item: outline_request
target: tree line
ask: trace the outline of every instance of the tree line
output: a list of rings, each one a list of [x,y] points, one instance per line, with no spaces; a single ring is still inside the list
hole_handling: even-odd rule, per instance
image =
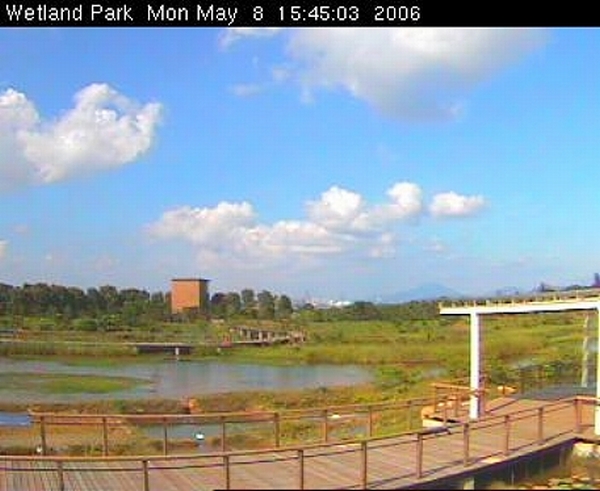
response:
[[[0,317],[10,324],[23,317],[44,317],[52,320],[53,325],[91,330],[118,328],[123,325],[134,327],[175,320],[171,313],[169,292],[149,292],[143,289],[129,288],[122,289],[109,285],[84,289],[76,287],[43,283],[25,284],[18,286],[0,283]],[[316,308],[310,303],[295,307],[289,295],[275,294],[267,290],[262,290],[257,293],[252,288],[246,288],[238,292],[217,292],[210,295],[207,313],[210,318],[228,320],[239,319],[284,320],[297,316],[309,321],[370,320],[412,320],[438,318],[437,302],[431,301],[416,301],[393,305],[383,305],[365,301],[358,301],[343,307]],[[196,316],[183,320],[197,320]]]
[[[211,317],[224,319],[240,317],[269,320],[278,319],[289,319],[292,315],[294,311],[293,304],[289,296],[284,294],[280,295],[276,295],[267,290],[263,290],[256,294],[253,289],[247,288],[239,292],[227,292],[229,293],[218,292],[213,294],[210,300],[210,313]]]
[[[439,313],[438,302],[435,300],[421,300],[395,304],[378,304],[367,301],[357,301],[342,307],[331,307],[323,309],[316,308],[308,303],[299,309],[304,319],[316,322],[343,321],[390,321],[394,322],[403,321],[429,320],[439,318]]]
[[[85,325],[91,330],[95,324],[108,328],[120,324],[135,326],[147,325],[155,322],[175,320],[171,313],[170,304],[171,294],[162,292],[149,292],[143,289],[131,288],[119,289],[115,286],[109,285],[84,289],[77,287],[43,283],[26,283],[21,286],[15,286],[0,282],[0,317],[8,317],[13,319],[21,317],[47,317],[66,324],[75,319],[95,319],[97,323],[89,322]],[[241,318],[264,319],[289,319],[294,310],[290,297],[286,295],[276,295],[266,290],[255,293],[253,289],[247,288],[240,292],[214,293],[210,298],[207,314],[212,318],[222,319]],[[199,317],[191,315],[188,320],[195,320]]]
[[[142,289],[131,288],[119,289],[111,285],[83,289],[76,287],[42,283],[30,284],[26,283],[21,286],[15,286],[0,283],[0,316],[15,318],[28,317],[47,317],[53,319],[59,324],[66,324],[75,319],[89,318],[99,320],[102,325],[110,327],[123,323],[134,326],[168,319],[169,313],[170,294],[161,292],[151,293]]]

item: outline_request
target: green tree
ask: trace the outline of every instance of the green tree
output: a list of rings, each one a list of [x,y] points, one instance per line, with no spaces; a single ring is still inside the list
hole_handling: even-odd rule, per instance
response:
[[[293,307],[291,299],[286,295],[280,295],[277,299],[276,305],[276,309],[277,317],[281,319],[289,319],[293,312]]]
[[[237,316],[241,313],[242,309],[242,301],[240,295],[236,292],[229,292],[226,296],[226,316],[229,318]]]
[[[258,305],[258,319],[273,319],[275,314],[275,301],[273,296],[268,290],[263,290],[257,295]]]
[[[211,316],[217,318],[222,318],[226,317],[227,298],[226,294],[219,292],[212,294],[210,302],[210,308]]]
[[[377,307],[372,302],[362,301],[357,301],[345,308],[345,312],[349,315],[351,319],[356,320],[376,320],[381,318],[381,314]]]
[[[255,317],[256,304],[256,300],[255,293],[253,289],[246,288],[241,291],[242,310],[243,314],[249,317]]]

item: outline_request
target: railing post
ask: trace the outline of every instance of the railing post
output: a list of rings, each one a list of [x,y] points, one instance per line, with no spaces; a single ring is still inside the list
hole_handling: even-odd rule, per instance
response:
[[[163,419],[163,453],[165,456],[168,455],[168,436],[167,419],[165,416]]]
[[[230,463],[230,456],[228,455],[223,455],[224,476],[225,478],[225,489],[227,490],[231,489],[231,484]]]
[[[143,487],[144,491],[150,491],[149,476],[148,460],[143,459],[145,460],[142,460],[143,480]]]
[[[504,455],[508,457],[510,450],[510,425],[511,423],[510,418],[510,414],[506,414],[504,417]]]
[[[221,450],[222,452],[226,451],[226,420],[224,416],[220,416],[221,432]]]
[[[433,405],[434,413],[437,409],[438,389],[438,388],[434,383],[433,388],[434,388],[433,397]]]
[[[362,441],[361,444],[361,489],[367,489],[368,483],[368,459],[367,454],[368,450],[367,445],[367,441]]]
[[[455,418],[458,418],[459,412],[460,402],[461,398],[459,388],[455,388],[454,411],[454,414]]]
[[[324,409],[323,412],[322,433],[323,431],[323,442],[327,443],[328,441],[329,443],[329,413],[328,409]]]
[[[412,400],[409,400],[408,403],[408,430],[411,430],[413,426],[413,405]]]
[[[543,431],[543,429],[544,407],[542,406],[537,409],[538,417],[538,444],[542,444],[544,436]]]
[[[41,415],[43,416],[40,416],[40,431],[41,443],[42,455],[47,455],[47,448],[46,429],[45,416]]]
[[[299,489],[302,490],[304,489],[304,449],[300,449],[297,451],[299,470]]]
[[[448,416],[448,400],[449,402],[448,396],[444,396],[442,399],[443,411],[443,422],[445,426],[447,424]],[[435,408],[434,411],[435,413]]]
[[[103,455],[106,456],[108,455],[108,427],[107,418],[103,416],[102,420],[103,436]]]
[[[470,427],[469,423],[464,423],[463,426],[463,466],[467,466],[469,462],[469,455],[470,433]]]
[[[275,448],[279,448],[280,446],[280,417],[279,412],[274,412],[273,416],[274,432],[274,438]]]
[[[367,425],[366,432],[368,438],[372,437],[373,433],[373,408],[370,404],[367,408]]]
[[[59,491],[65,491],[64,470],[63,466],[63,462],[64,461],[61,460],[57,461],[57,467],[58,487]]]
[[[577,433],[581,433],[582,429],[582,400],[578,397],[577,396],[574,400],[575,416],[575,432]]]
[[[481,405],[480,412],[481,416],[482,416],[486,415],[487,409],[487,394],[488,378],[487,373],[483,375],[481,390]]]
[[[423,433],[417,433],[416,456],[416,478],[419,479],[422,477],[423,465]]]
[[[482,385],[480,389],[479,395],[480,407],[480,416],[485,416],[486,414],[487,398],[487,378],[484,376]]]

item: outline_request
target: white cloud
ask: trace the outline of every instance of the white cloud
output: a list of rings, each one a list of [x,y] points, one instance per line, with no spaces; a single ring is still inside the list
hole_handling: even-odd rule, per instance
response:
[[[8,241],[4,240],[0,240],[0,261],[4,259],[6,257],[8,248]]]
[[[310,219],[315,223],[319,224],[328,229],[344,231],[345,230],[357,230],[365,227],[365,204],[362,196],[357,193],[343,189],[337,186],[333,186],[328,190],[321,194],[320,200],[316,201],[310,201],[307,205],[308,214]]]
[[[222,202],[214,207],[196,207],[184,206],[164,212],[158,220],[148,226],[148,233],[155,238],[187,242],[197,251],[198,259],[204,267],[268,267],[282,262],[311,261],[320,258],[351,254],[357,257],[388,258],[396,254],[397,226],[415,217],[424,215],[422,191],[418,185],[408,182],[398,182],[387,191],[388,202],[369,204],[359,193],[334,186],[323,192],[318,200],[308,201],[306,205],[307,218],[303,220],[281,220],[271,224],[261,223],[252,205],[247,202],[234,203]],[[432,205],[436,216],[444,215],[435,206],[443,205],[445,213],[456,216],[468,214],[467,209],[474,210],[473,198],[462,197],[453,193],[436,196]],[[449,205],[447,195],[454,198]]]
[[[85,173],[124,165],[137,159],[150,148],[155,136],[155,131],[160,119],[161,106],[157,103],[150,103],[140,106],[105,84],[90,84],[74,96],[74,107],[54,120],[43,121],[32,102],[23,94],[11,88],[0,94],[0,190],[31,184],[47,184]]]
[[[149,226],[150,235],[165,239],[183,239],[197,247],[204,261],[215,262],[224,261],[241,265],[251,258],[255,265],[271,262],[284,255],[325,254],[339,251],[339,244],[326,229],[314,223],[289,220],[277,222],[271,226],[258,223],[252,206],[248,202],[236,203],[222,202],[213,208],[194,208],[186,206],[165,212],[158,221]]]
[[[280,33],[286,34],[287,70],[302,87],[303,100],[313,100],[312,92],[319,88],[340,89],[388,114],[401,118],[412,119],[455,119],[464,106],[461,98],[467,90],[499,69],[541,45],[545,39],[545,32],[537,29],[381,28],[303,28],[280,31],[267,31],[263,29],[226,30],[222,43],[228,46],[234,41],[249,37],[265,37]]]
[[[194,208],[186,206],[165,212],[159,221],[151,227],[153,235],[164,238],[178,237],[200,245],[208,245],[215,242],[226,242],[236,238],[237,231],[250,229],[255,226],[255,214],[251,205],[247,202],[237,203],[221,202],[214,208]]]
[[[345,190],[335,186],[322,194],[320,201],[308,202],[308,215],[311,220],[324,226],[329,229],[339,231],[368,232],[381,230],[391,223],[411,218],[419,215],[422,210],[422,191],[418,185],[408,182],[401,182],[394,185],[386,192],[391,202],[368,207],[362,196],[357,193]]]
[[[228,48],[237,41],[244,38],[262,38],[271,37],[277,34],[281,31],[282,28],[266,27],[264,28],[227,28],[220,37],[219,41],[221,48]]]
[[[415,217],[421,213],[422,209],[422,190],[418,185],[408,182],[401,182],[396,184],[386,192],[390,198],[392,203],[381,209],[384,215],[388,215],[393,219],[403,219]]]
[[[431,214],[435,217],[459,217],[471,215],[481,210],[486,204],[485,199],[481,196],[468,196],[460,195],[454,192],[448,192],[435,195],[429,209]]]
[[[369,249],[368,254],[371,257],[376,259],[393,257],[396,253],[395,240],[396,242],[394,235],[391,233],[383,233],[378,237],[373,246]]]
[[[424,246],[424,250],[435,253],[436,254],[440,254],[444,253],[448,251],[446,244],[436,237],[434,237]]]
[[[237,84],[230,87],[230,91],[237,97],[250,97],[258,94],[264,89],[263,85],[247,83],[245,84]]]

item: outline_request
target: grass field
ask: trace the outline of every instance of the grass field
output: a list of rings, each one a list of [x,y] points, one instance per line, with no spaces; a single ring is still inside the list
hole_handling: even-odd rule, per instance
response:
[[[432,377],[453,378],[467,375],[469,364],[469,323],[466,317],[441,317],[419,320],[317,321],[300,316],[284,323],[269,322],[267,327],[302,330],[308,335],[305,344],[264,347],[249,347],[218,350],[198,344],[191,358],[218,357],[221,361],[292,365],[325,363],[365,365],[373,369],[377,376],[375,384],[367,388],[355,388],[353,397],[359,402],[424,394]],[[19,334],[19,344],[0,343],[0,355],[52,358],[71,363],[102,365],[155,360],[152,356],[136,356],[123,347],[123,342],[144,340],[200,343],[220,339],[235,324],[198,322],[161,324],[148,329],[96,332],[47,331],[30,328]],[[482,321],[483,359],[484,369],[489,373],[500,372],[519,363],[537,363],[580,360],[585,313],[555,313],[549,314],[505,315],[485,316]],[[133,387],[138,381],[89,377],[24,379],[21,383],[8,373],[0,381],[3,386],[37,383],[40,391],[71,393],[95,391],[108,393]],[[334,404],[338,391],[330,390],[326,397]],[[308,403],[316,398],[304,391],[301,399]],[[244,320],[242,324],[260,326],[261,322]],[[350,402],[346,394],[340,399]],[[295,404],[291,395],[288,404]]]
[[[45,373],[0,373],[0,386],[3,390],[14,391],[24,390],[55,394],[68,394],[87,393],[104,394],[112,392],[127,390],[148,381],[122,377],[112,377],[88,375],[53,374]]]

